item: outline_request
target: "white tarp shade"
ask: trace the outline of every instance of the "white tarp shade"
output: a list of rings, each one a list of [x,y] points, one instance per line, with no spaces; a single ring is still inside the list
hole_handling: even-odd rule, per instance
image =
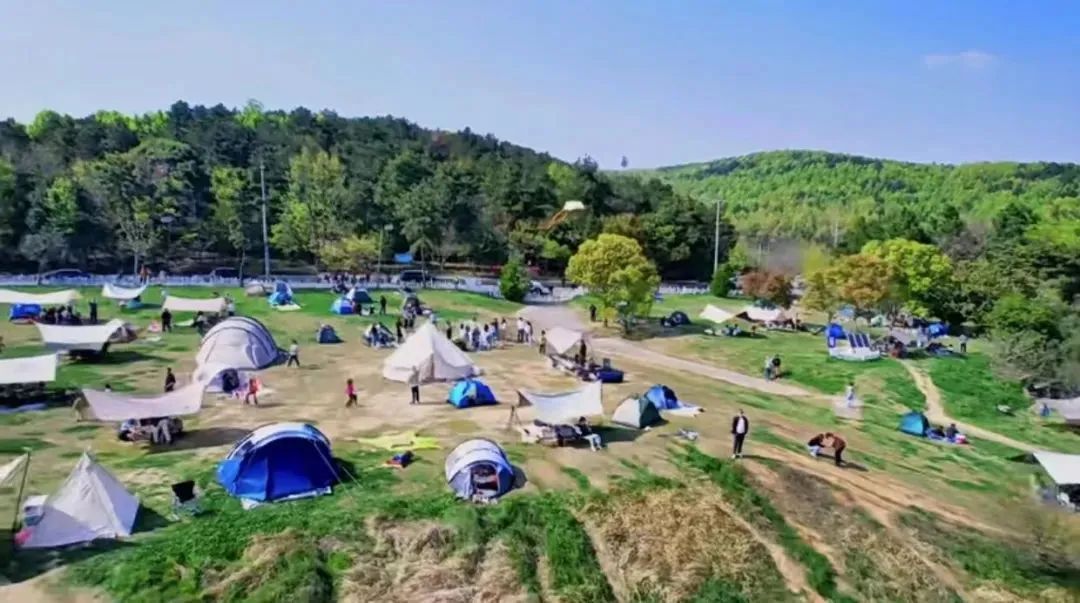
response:
[[[548,394],[519,390],[519,399],[532,405],[536,411],[536,418],[547,423],[556,424],[572,423],[583,417],[603,415],[602,396],[602,383],[597,381],[588,384],[578,390],[556,394]]]
[[[130,288],[122,287],[109,283],[103,285],[101,294],[103,298],[125,301],[129,301],[141,296],[148,286],[144,285],[136,288]]]
[[[735,317],[735,314],[719,308],[709,303],[701,313],[700,317],[715,323],[720,324],[730,320]]]
[[[28,454],[24,454],[3,465],[0,465],[0,487],[3,487],[18,474],[19,471],[28,458]]]
[[[787,319],[786,313],[782,309],[776,308],[770,309],[753,306],[747,306],[742,312],[749,320],[757,322],[779,322]]]
[[[1080,485],[1080,455],[1042,451],[1033,453],[1036,459],[1050,477],[1058,486],[1075,485]]]
[[[0,289],[0,304],[22,304],[48,306],[63,306],[71,304],[80,297],[79,291],[72,289],[55,292],[39,294],[29,293],[4,289]]]
[[[192,312],[215,313],[221,313],[225,311],[227,304],[226,300],[220,297],[207,299],[195,298],[186,298],[169,295],[165,300],[162,307],[172,312]]]
[[[80,415],[88,420],[123,422],[128,419],[142,419],[188,415],[197,413],[201,407],[203,394],[207,383],[194,382],[181,388],[158,396],[138,397],[111,392],[83,389],[82,393],[86,401],[86,405],[80,405]]]
[[[384,362],[383,376],[387,379],[403,382],[407,382],[414,367],[419,371],[419,377],[422,382],[455,380],[479,374],[478,370],[469,357],[454,344],[430,322],[425,322],[394,351]]]
[[[39,323],[35,323],[46,347],[51,350],[58,351],[80,350],[85,351],[101,351],[113,335],[125,326],[123,320],[115,319],[101,325],[51,325]]]
[[[579,345],[585,335],[581,332],[561,327],[555,327],[546,332],[547,345],[549,352],[553,352],[556,354],[563,355],[575,350],[575,346]]]
[[[56,377],[57,363],[57,354],[46,354],[32,357],[7,359],[0,360],[0,385],[8,385],[28,383],[41,383],[54,381]]]
[[[44,548],[91,541],[100,538],[114,538],[130,535],[141,503],[115,477],[84,453],[67,479],[60,488],[46,499],[41,519],[36,525],[30,528],[30,536],[23,544],[23,548]]]

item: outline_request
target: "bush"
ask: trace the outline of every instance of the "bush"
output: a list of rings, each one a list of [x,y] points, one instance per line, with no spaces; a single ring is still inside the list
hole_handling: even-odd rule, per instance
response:
[[[710,285],[711,294],[717,297],[726,297],[729,293],[732,287],[732,282],[735,272],[729,264],[725,263],[720,265],[714,272]]]
[[[523,301],[528,291],[529,285],[528,276],[520,259],[515,257],[510,259],[501,269],[499,284],[501,294],[506,300],[514,302],[519,302]]]

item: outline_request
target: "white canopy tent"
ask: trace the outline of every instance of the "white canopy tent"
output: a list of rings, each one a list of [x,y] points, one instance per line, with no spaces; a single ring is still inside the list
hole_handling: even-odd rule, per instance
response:
[[[40,294],[29,293],[5,289],[0,289],[0,304],[19,304],[49,306],[63,306],[71,304],[80,298],[79,291],[72,289]]]
[[[755,306],[748,306],[739,314],[744,316],[749,320],[757,322],[780,322],[788,319],[787,315],[784,310],[777,308],[763,308]]]
[[[110,473],[85,452],[59,489],[45,500],[41,520],[30,528],[29,538],[21,545],[25,548],[46,548],[91,541],[100,538],[115,538],[130,535],[140,506],[139,500],[133,495]]]
[[[110,283],[103,284],[101,295],[105,298],[121,301],[129,301],[141,296],[143,292],[147,289],[146,285],[141,286],[134,288],[121,287]]]
[[[709,304],[704,309],[699,316],[706,320],[719,324],[721,324],[735,318],[735,314]]]
[[[549,353],[553,352],[559,355],[564,355],[575,350],[575,349],[586,336],[583,332],[569,329],[562,327],[554,327],[546,332],[547,345]]]
[[[535,409],[537,419],[550,424],[562,424],[575,422],[581,417],[599,416],[604,414],[602,402],[602,383],[597,381],[588,384],[577,390],[562,393],[552,394],[532,392],[523,390],[518,391],[520,404],[531,404]]]
[[[0,385],[9,385],[29,383],[42,383],[55,381],[58,361],[56,354],[51,353],[32,357],[6,359],[0,360]]]
[[[23,454],[3,465],[0,465],[0,487],[6,486],[20,470],[29,458],[29,454]]]
[[[80,417],[87,420],[121,422],[130,419],[143,419],[189,415],[198,413],[201,408],[206,383],[194,382],[179,389],[156,396],[133,396],[112,392],[85,389],[81,390],[86,403],[78,406]]]
[[[207,299],[199,298],[186,298],[168,295],[163,303],[162,308],[171,312],[192,312],[215,313],[222,313],[226,310],[227,304],[226,300],[220,297]]]
[[[469,357],[454,344],[430,322],[425,322],[400,346],[384,361],[383,377],[394,381],[407,382],[414,368],[419,371],[419,377],[422,382],[454,380],[476,375],[480,372]]]
[[[119,319],[115,319],[101,325],[51,325],[39,323],[34,323],[38,330],[46,347],[53,351],[87,351],[100,352],[116,332],[126,327],[124,321]]]
[[[1080,485],[1080,455],[1043,451],[1033,453],[1035,458],[1057,486],[1073,486]]]

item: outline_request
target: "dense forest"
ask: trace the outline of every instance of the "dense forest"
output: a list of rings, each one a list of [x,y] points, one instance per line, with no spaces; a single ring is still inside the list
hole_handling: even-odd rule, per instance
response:
[[[135,116],[106,111],[79,118],[42,110],[31,123],[0,121],[0,269],[34,271],[69,265],[102,272],[131,271],[137,263],[172,271],[205,270],[209,265],[246,265],[247,273],[262,272],[261,177],[265,179],[271,252],[277,270],[284,261],[320,269],[362,271],[394,252],[409,251],[428,261],[502,264],[512,254],[551,272],[561,272],[577,244],[604,230],[633,235],[666,278],[708,278],[712,270],[714,219],[712,211],[659,181],[608,177],[587,157],[569,164],[484,134],[433,131],[394,117],[343,118],[330,111],[269,111],[253,101],[243,108],[191,106],[181,101],[162,111]],[[551,216],[569,200],[583,201],[587,209],[560,223],[550,224]],[[732,228],[724,221],[721,246],[724,253],[734,241]]]
[[[803,304],[830,312],[847,305],[868,314],[905,312],[916,316],[937,318],[993,334],[1001,365],[1024,377],[1080,384],[1080,312],[1076,306],[1080,289],[1080,165],[1043,163],[985,163],[955,166],[906,163],[820,152],[782,151],[633,173],[642,178],[660,177],[678,190],[707,203],[720,202],[739,235],[728,271],[758,271],[748,282],[761,287],[758,297],[789,298],[780,274],[802,273],[809,287]]]

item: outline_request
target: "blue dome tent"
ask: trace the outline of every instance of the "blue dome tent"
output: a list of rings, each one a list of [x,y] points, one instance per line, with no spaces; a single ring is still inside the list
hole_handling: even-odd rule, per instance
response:
[[[473,499],[477,498],[490,499],[496,498],[510,491],[514,484],[514,470],[505,453],[496,443],[485,439],[472,439],[461,443],[449,453],[445,463],[445,476],[448,484],[458,497],[465,499]]]
[[[342,315],[349,315],[354,313],[355,311],[354,305],[345,297],[338,297],[332,304],[330,309],[333,314]]]
[[[370,305],[374,303],[372,298],[366,289],[353,287],[346,295],[346,298],[356,306],[365,304]]]
[[[241,499],[247,505],[327,494],[338,480],[337,470],[332,454],[329,440],[314,426],[302,423],[276,423],[257,428],[236,444],[217,468],[217,479],[227,492]]]
[[[831,323],[826,330],[827,344],[829,348],[834,348],[837,342],[846,339],[847,335],[839,324]]]
[[[902,416],[899,427],[900,431],[907,434],[921,437],[925,436],[930,427],[930,423],[923,413],[916,411],[911,411]]]
[[[285,281],[277,281],[274,285],[274,290],[268,299],[271,306],[278,306],[293,304],[293,293],[290,286]]]
[[[342,339],[337,334],[334,328],[330,325],[323,324],[318,330],[316,335],[316,339],[319,344],[333,344],[342,343]]]
[[[450,390],[447,401],[457,408],[465,408],[473,406],[497,404],[496,398],[490,387],[483,382],[477,379],[464,379],[457,382]]]
[[[680,407],[679,401],[674,391],[668,387],[663,385],[657,384],[652,387],[645,393],[644,398],[653,404],[658,410],[676,409]]]

